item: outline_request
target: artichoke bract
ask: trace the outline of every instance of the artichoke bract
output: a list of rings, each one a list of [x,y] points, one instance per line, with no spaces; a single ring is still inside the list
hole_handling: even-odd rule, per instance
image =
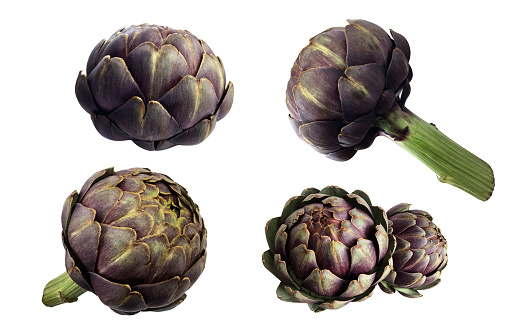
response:
[[[391,208],[387,213],[392,233],[395,237],[397,244],[396,251],[392,254],[394,269],[379,286],[385,293],[392,293],[396,291],[407,297],[414,298],[422,296],[418,291],[431,288],[440,283],[441,271],[446,267],[448,259],[447,252],[447,242],[440,230],[433,222],[430,214],[421,210],[410,210],[410,204],[401,203]]]
[[[313,188],[304,190],[301,194],[288,200],[280,217],[273,218],[267,224],[265,230],[269,249],[263,255],[263,265],[281,281],[276,293],[282,301],[307,303],[312,311],[319,312],[328,309],[338,309],[351,302],[363,300],[371,296],[376,285],[386,277],[392,269],[392,256],[395,246],[394,237],[388,233],[388,221],[385,213],[380,207],[372,206],[368,197],[363,191],[355,191],[350,194],[339,187],[329,186],[321,190]]]
[[[94,48],[88,59],[86,72],[80,71],[76,83],[75,89],[78,102],[91,116],[92,122],[100,134],[106,138],[117,141],[131,140],[137,145],[148,150],[162,150],[178,145],[195,145],[205,140],[215,127],[216,122],[227,115],[232,105],[234,90],[232,82],[226,83],[225,71],[221,59],[217,57],[206,43],[187,31],[156,25],[143,24],[120,29],[107,40],[100,41]]]
[[[411,91],[412,70],[409,64],[410,47],[405,37],[391,30],[391,37],[380,27],[365,20],[348,20],[349,24],[344,27],[331,28],[311,38],[309,44],[299,54],[292,68],[286,91],[286,101],[292,126],[299,137],[318,151],[337,161],[345,161],[351,159],[357,151],[370,147],[377,136],[382,135],[386,136],[411,153],[436,173],[440,181],[456,186],[482,200],[486,200],[491,196],[494,186],[494,175],[489,165],[444,135],[432,124],[426,122],[407,109],[405,103]]]
[[[162,311],[174,308],[185,299],[187,291],[203,272],[206,259],[207,233],[198,207],[189,196],[184,188],[165,175],[152,172],[148,169],[135,168],[114,172],[113,167],[96,173],[85,182],[79,194],[75,190],[65,201],[62,213],[62,238],[66,253],[66,272],[47,284],[42,301],[46,306],[55,306],[62,303],[76,301],[78,296],[87,291],[95,293],[103,303],[119,314],[133,314],[143,311]]]

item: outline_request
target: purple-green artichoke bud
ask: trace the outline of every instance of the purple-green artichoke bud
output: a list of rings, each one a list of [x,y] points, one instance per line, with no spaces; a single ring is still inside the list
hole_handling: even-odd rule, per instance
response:
[[[292,198],[286,203],[281,216],[271,219],[267,224],[265,230],[269,249],[263,255],[263,262],[266,268],[281,281],[276,293],[282,301],[307,303],[312,311],[318,312],[328,309],[338,309],[351,302],[363,300],[371,296],[376,285],[386,277],[392,269],[392,261],[391,256],[395,247],[394,237],[388,233],[388,221],[385,213],[380,207],[372,206],[368,196],[360,190],[350,194],[339,187],[329,186],[320,191],[314,188],[306,189],[298,196]]]
[[[75,191],[66,199],[62,213],[62,236],[66,254],[66,269],[65,280],[97,295],[102,302],[116,312],[122,314],[133,314],[143,311],[162,311],[174,308],[186,298],[185,293],[199,277],[204,269],[206,257],[207,234],[198,207],[188,195],[184,188],[165,175],[152,172],[148,169],[136,168],[115,172],[110,168],[96,173],[85,182],[79,194]],[[63,291],[59,293],[60,300],[52,301],[51,292],[47,301],[44,290],[44,303],[49,306],[77,300],[74,294],[69,296]]]
[[[349,24],[344,27],[331,28],[311,38],[308,46],[302,49],[293,65],[286,92],[286,101],[292,126],[299,137],[319,152],[334,160],[341,161],[349,160],[360,150],[368,148],[379,135],[386,136],[420,160],[437,174],[440,181],[457,187],[482,200],[487,200],[494,190],[494,174],[488,164],[446,136],[433,125],[423,120],[404,106],[411,90],[412,71],[409,64],[410,54],[409,44],[405,37],[393,30],[390,35],[379,26],[364,20],[348,20]]]
[[[206,43],[187,31],[156,25],[143,24],[120,29],[107,40],[102,40],[95,47],[89,57],[85,74],[80,72],[76,84],[76,94],[79,104],[90,114],[94,125],[101,135],[112,140],[131,140],[139,146],[148,150],[162,150],[178,145],[194,145],[202,142],[213,130],[217,121],[225,117],[231,108],[233,97],[233,86],[230,81],[227,86],[224,68],[221,59],[217,57]]]
[[[398,204],[387,212],[391,230],[396,239],[397,245],[396,249],[392,256],[394,267],[393,271],[379,285],[381,289],[387,293],[392,293],[396,291],[407,297],[413,298],[423,296],[417,291],[431,288],[440,283],[441,271],[446,267],[448,259],[447,254],[447,243],[439,228],[432,221],[432,216],[427,212],[420,210],[410,210],[410,204]]]
[[[392,31],[393,39],[379,26],[363,20],[348,20],[350,24],[345,27],[331,28],[310,39],[310,43],[300,53],[292,68],[286,92],[286,99],[292,125],[298,135],[315,149],[333,159],[343,161],[350,159],[359,150],[369,147],[380,131],[373,123],[376,118],[385,114],[392,109],[396,101],[403,105],[409,95],[412,72],[408,62],[410,55],[410,50],[407,40],[401,35]]]

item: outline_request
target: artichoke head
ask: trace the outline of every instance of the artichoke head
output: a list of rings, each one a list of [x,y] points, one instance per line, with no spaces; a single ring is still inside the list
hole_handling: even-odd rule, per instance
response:
[[[431,288],[440,283],[441,271],[446,267],[448,259],[447,252],[447,242],[440,230],[432,221],[432,216],[427,212],[420,210],[410,210],[410,205],[402,203],[392,207],[387,213],[392,233],[396,237],[397,246],[393,256],[394,269],[379,286],[385,293],[392,293],[396,291],[407,297],[414,298],[422,296],[418,291]]]
[[[110,168],[96,173],[85,182],[79,194],[75,191],[65,201],[62,213],[62,236],[66,254],[66,269],[71,279],[83,289],[95,293],[104,304],[120,314],[134,314],[140,311],[160,311],[174,308],[186,298],[185,293],[200,276],[205,267],[207,235],[198,207],[188,195],[185,189],[165,175],[138,168],[115,172]]]
[[[386,114],[396,107],[403,106],[409,94],[412,72],[409,65],[410,49],[407,40],[398,33],[391,31],[392,38],[380,27],[370,22],[362,20],[348,20],[349,24],[344,27],[331,28],[311,38],[309,44],[299,54],[292,68],[286,91],[286,101],[292,126],[300,138],[311,145],[316,150],[334,160],[345,161],[353,157],[358,150],[369,147],[381,130],[374,125],[375,119]]]
[[[328,309],[338,309],[353,301],[359,301],[370,297],[376,285],[386,277],[392,269],[392,261],[391,256],[395,247],[394,237],[388,233],[388,221],[385,213],[380,207],[372,206],[368,196],[361,191],[356,191],[351,194],[338,187],[330,186],[320,190],[313,188],[305,190],[299,196],[293,197],[286,203],[281,216],[271,219],[265,227],[269,249],[263,255],[263,262],[266,268],[281,281],[277,291],[278,296],[282,301],[307,303],[312,311],[318,312]]]
[[[100,41],[94,48],[88,59],[86,72],[80,72],[76,82],[76,95],[80,104],[91,116],[92,122],[101,135],[112,140],[131,140],[139,146],[148,150],[162,150],[178,145],[193,145],[202,142],[213,130],[217,121],[225,117],[231,108],[233,97],[233,86],[230,81],[227,86],[224,68],[221,59],[217,57],[206,43],[187,31],[156,25],[143,24],[120,29],[107,40]]]

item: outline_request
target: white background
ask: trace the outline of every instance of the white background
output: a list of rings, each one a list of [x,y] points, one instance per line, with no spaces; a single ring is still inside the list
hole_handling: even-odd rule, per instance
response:
[[[521,113],[521,27],[514,1],[260,1],[200,1],[91,1],[80,4],[73,1],[21,1],[1,9],[1,136],[3,160],[1,164],[2,198],[1,280],[2,324],[17,329],[48,327],[58,330],[164,329],[181,330],[313,330],[333,328],[347,330],[431,330],[464,328],[468,330],[519,329],[521,258],[520,129]],[[183,304],[171,311],[159,313],[145,312],[129,317],[115,314],[91,293],[83,294],[76,303],[47,308],[40,301],[46,282],[65,271],[60,216],[64,199],[94,172],[112,166],[119,170],[137,166],[167,174],[185,187],[202,211],[208,231],[208,258],[206,268]],[[439,183],[431,171],[391,141],[382,137],[348,162],[336,162],[323,157],[297,138],[288,122],[285,101],[285,89],[293,61],[312,36],[332,26],[344,26],[346,19],[362,18],[403,34],[411,44],[414,76],[408,108],[493,166],[497,187],[491,199],[484,203],[449,185]],[[377,288],[372,298],[334,311],[313,314],[305,304],[284,303],[275,297],[278,280],[263,267],[260,256],[267,248],[263,228],[269,219],[279,215],[287,199],[308,187],[322,187],[335,184],[349,190],[362,189],[368,193],[374,203],[387,209],[402,201],[431,213],[448,241],[449,262],[439,286],[423,292],[424,297],[415,300],[383,293]],[[87,113],[77,103],[74,92],[75,81],[93,47],[121,27],[145,22],[186,29],[205,41],[223,59],[228,79],[235,84],[235,98],[231,111],[203,144],[154,152],[144,151],[130,142],[114,142],[101,137],[94,128]]]

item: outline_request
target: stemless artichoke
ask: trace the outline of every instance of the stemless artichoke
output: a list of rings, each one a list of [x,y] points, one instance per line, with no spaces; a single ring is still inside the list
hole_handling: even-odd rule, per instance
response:
[[[115,172],[110,168],[96,173],[85,182],[79,194],[75,191],[66,199],[62,213],[62,236],[66,254],[66,272],[49,283],[44,291],[43,302],[50,307],[66,302],[76,301],[77,297],[86,291],[94,292],[104,304],[120,314],[132,314],[142,311],[161,311],[174,308],[186,298],[185,293],[200,276],[205,266],[207,235],[198,207],[188,195],[185,189],[165,175],[152,172],[147,169],[136,168]]]
[[[225,71],[220,58],[216,56],[207,44],[189,32],[156,25],[143,24],[120,29],[107,40],[102,40],[95,47],[89,57],[85,75],[81,70],[76,82],[76,95],[80,104],[90,115],[95,127],[103,137],[113,140],[131,140],[139,146],[148,150],[162,150],[178,145],[193,145],[202,142],[212,131],[217,121],[225,117],[231,108],[233,97],[233,86],[231,82],[226,85]]]
[[[396,249],[392,256],[394,269],[383,282],[379,283],[380,288],[387,293],[394,293],[396,289],[402,295],[412,298],[422,296],[418,291],[433,287],[440,283],[440,273],[446,267],[448,259],[447,254],[447,243],[440,230],[432,221],[431,215],[425,211],[409,209],[410,205],[402,203],[395,206],[388,210],[387,214],[392,232],[396,239],[397,245]]]
[[[269,249],[263,255],[263,262],[266,268],[276,276],[281,282],[277,290],[277,296],[283,301],[307,303],[312,311],[318,312],[328,309],[338,309],[353,301],[358,301],[368,298],[372,293],[376,285],[388,275],[392,268],[392,255],[395,245],[394,237],[388,233],[388,221],[385,213],[380,207],[372,206],[368,196],[359,190],[351,194],[338,187],[329,186],[320,191],[313,188],[304,190],[300,196],[293,197],[286,203],[281,216],[271,219],[265,227]]]
[[[482,200],[486,200],[491,196],[494,185],[494,175],[489,165],[444,135],[433,125],[424,121],[406,108],[405,103],[410,93],[410,82],[413,74],[409,64],[410,50],[408,42],[401,34],[391,31],[392,38],[379,26],[364,20],[349,20],[347,26],[328,29],[310,39],[310,43],[301,51],[292,68],[286,91],[286,101],[292,126],[300,138],[311,145],[316,150],[334,160],[345,161],[353,157],[357,151],[370,147],[377,135],[385,135],[419,159],[439,176],[439,180],[460,188]]]

